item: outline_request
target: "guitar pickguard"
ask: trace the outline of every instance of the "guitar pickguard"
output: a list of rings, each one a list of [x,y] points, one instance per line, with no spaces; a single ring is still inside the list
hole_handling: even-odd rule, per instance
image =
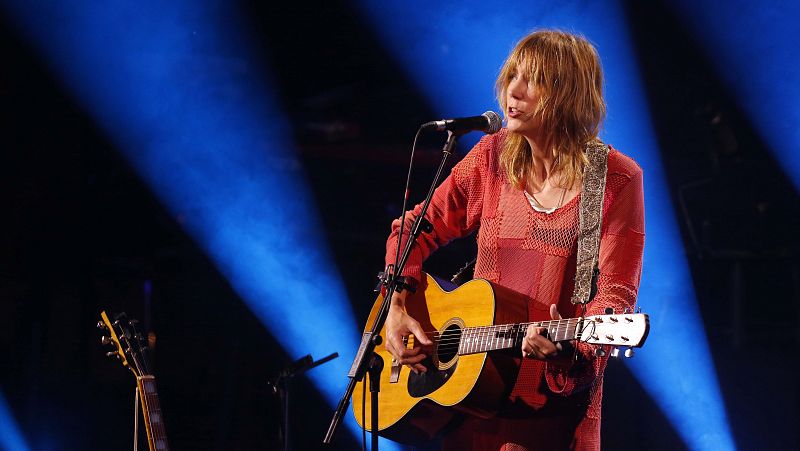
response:
[[[426,373],[410,373],[407,386],[409,395],[415,398],[421,398],[430,395],[445,384],[456,370],[458,362],[456,362],[444,370],[437,369],[432,363],[431,359],[429,358],[423,362],[428,369]]]

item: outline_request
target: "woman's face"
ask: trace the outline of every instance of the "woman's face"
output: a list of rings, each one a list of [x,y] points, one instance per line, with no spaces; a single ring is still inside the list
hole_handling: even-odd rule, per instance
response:
[[[506,108],[505,115],[507,119],[507,127],[509,131],[515,132],[529,138],[536,138],[540,130],[541,124],[539,117],[534,115],[539,103],[541,93],[534,83],[530,83],[526,77],[516,72],[512,77],[506,89]]]

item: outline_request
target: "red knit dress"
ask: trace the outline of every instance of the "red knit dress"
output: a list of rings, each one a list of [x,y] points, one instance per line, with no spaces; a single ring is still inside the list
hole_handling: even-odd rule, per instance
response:
[[[580,195],[550,214],[535,211],[522,190],[512,187],[499,163],[499,152],[508,131],[504,129],[493,135],[487,135],[455,166],[447,179],[436,189],[427,217],[433,226],[433,233],[420,235],[403,274],[420,279],[422,262],[437,248],[478,228],[478,253],[475,275],[527,295],[530,321],[549,319],[549,306],[555,302],[563,318],[581,316],[581,309],[571,304],[575,275]],[[555,450],[564,449],[595,450],[600,448],[600,421],[603,373],[608,357],[596,357],[592,345],[578,343],[578,360],[568,369],[533,359],[523,359],[517,379],[507,403],[498,416],[491,419],[468,419],[444,439],[444,449],[505,450]],[[634,305],[640,279],[644,238],[644,217],[642,171],[632,159],[613,149],[609,154],[606,192],[604,197],[599,264],[598,294],[588,305],[586,315],[603,314],[608,306],[619,312]],[[394,221],[387,245],[386,262],[394,262],[400,219]],[[421,210],[419,204],[406,219],[405,236],[414,217]]]

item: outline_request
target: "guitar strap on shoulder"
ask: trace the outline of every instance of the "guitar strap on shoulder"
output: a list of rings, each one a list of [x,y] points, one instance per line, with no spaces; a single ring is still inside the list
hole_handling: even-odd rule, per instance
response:
[[[590,142],[585,149],[589,161],[584,171],[580,203],[578,248],[577,248],[575,284],[574,292],[571,300],[573,304],[587,304],[594,296],[593,283],[592,279],[599,276],[598,258],[602,220],[602,211],[606,180],[609,147],[598,139]]]

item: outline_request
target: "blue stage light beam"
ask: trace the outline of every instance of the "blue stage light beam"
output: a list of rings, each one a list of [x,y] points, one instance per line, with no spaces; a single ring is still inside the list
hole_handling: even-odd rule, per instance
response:
[[[309,376],[332,406],[344,391],[347,373],[361,336],[336,267],[332,262],[301,163],[295,153],[287,122],[278,110],[267,72],[253,52],[245,24],[234,4],[225,0],[197,1],[72,1],[68,6],[40,0],[17,0],[4,4],[23,34],[36,45],[66,88],[94,119],[189,234],[210,257],[234,289],[292,357],[311,354],[317,359],[338,351],[341,357],[310,371]],[[353,432],[358,430],[350,415],[347,422]],[[225,305],[219,305],[220,315],[225,315]]]
[[[27,443],[20,430],[1,390],[0,391],[0,448],[10,451],[28,451],[30,448]]]
[[[652,396],[688,447],[695,450],[731,450],[735,447],[699,313],[653,130],[637,63],[631,47],[623,12],[618,2],[507,2],[493,10],[480,1],[425,2],[396,0],[380,2],[361,1],[361,12],[371,20],[375,31],[405,68],[407,74],[427,96],[442,117],[475,115],[496,104],[492,87],[501,64],[518,39],[536,28],[556,28],[582,33],[597,45],[605,69],[609,115],[603,130],[603,138],[635,158],[645,171],[645,189],[647,240],[645,248],[644,271],[639,293],[639,303],[651,316],[651,332],[644,350],[628,365],[647,392]],[[691,359],[676,343],[692,343]]]
[[[755,126],[758,133],[794,184],[796,190],[800,191],[800,103],[800,48],[798,41],[797,25],[800,20],[800,2],[793,1],[771,2],[754,2],[746,0],[717,1],[699,1],[681,0],[667,3],[689,27],[699,45],[703,47],[709,59],[715,66],[718,74]]]

